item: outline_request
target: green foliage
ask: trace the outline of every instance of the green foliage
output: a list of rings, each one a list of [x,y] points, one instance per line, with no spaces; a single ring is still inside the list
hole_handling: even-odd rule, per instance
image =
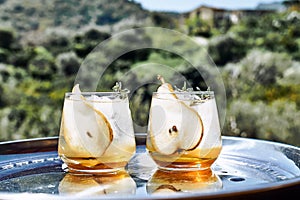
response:
[[[51,32],[46,34],[45,38],[41,43],[40,45],[44,47],[50,52],[54,55],[58,55],[60,53],[68,51],[70,48],[70,41],[69,37],[68,32],[52,31]]]
[[[243,42],[238,38],[232,35],[228,34],[224,35],[223,35],[215,37],[209,42],[208,51],[209,54],[217,66],[218,65],[222,66],[229,62],[235,62],[239,60],[246,54],[247,48]]]
[[[1,28],[0,26],[0,48],[9,49],[14,41],[15,37],[13,30],[12,30],[8,28]]]
[[[58,55],[56,59],[56,64],[58,69],[58,73],[59,73],[65,76],[69,76],[76,75],[77,71],[78,72],[80,65],[80,60],[74,52],[66,52],[68,53],[63,53]]]
[[[28,67],[29,62],[36,54],[35,49],[34,47],[26,46],[26,47],[18,49],[16,49],[13,51],[9,52],[9,55],[7,59],[7,63],[11,64],[11,65],[25,69],[29,68]]]
[[[155,12],[151,12],[150,14],[150,18],[153,23],[157,26],[165,28],[173,29],[176,28],[177,24],[177,23],[172,14],[164,13]]]
[[[132,115],[132,119],[133,119],[135,123],[135,128],[134,126],[135,131],[140,133],[145,132],[148,130],[143,127],[147,127],[148,123],[149,111],[151,101],[150,103],[150,101],[152,97],[150,91],[152,90],[149,88],[149,84],[147,87],[147,85],[145,86],[140,88],[133,93],[131,98],[130,99],[130,107]],[[143,102],[142,104],[140,103]],[[135,106],[138,105],[140,106]]]
[[[224,74],[224,80],[227,85],[228,98],[238,98],[251,99],[252,101],[261,100],[267,101],[269,102],[284,96],[282,92],[275,98],[266,97],[270,91],[281,91],[286,90],[294,85],[294,83],[289,84],[281,85],[285,79],[285,71],[293,67],[294,63],[289,55],[281,53],[275,53],[267,51],[254,49],[247,54],[240,62],[234,64],[230,64],[226,65],[223,72]],[[292,91],[296,92],[295,90]]]
[[[149,18],[151,21],[150,12],[142,9],[140,5],[134,2],[123,0],[114,1],[108,0],[91,0],[87,1],[83,0],[64,0],[42,1],[26,0],[26,2],[22,3],[18,0],[12,0],[8,1],[3,1],[0,8],[0,23],[9,21],[18,32],[25,33],[32,30],[39,31],[44,31],[50,27],[58,27],[61,29],[78,30],[87,26],[90,25],[102,26],[107,25],[111,26],[118,22],[122,21],[124,19],[132,19],[135,21],[131,24],[137,24],[141,22],[145,24],[152,25],[148,21]],[[165,20],[171,19],[169,18]]]
[[[145,82],[143,86],[132,91],[130,98],[130,106],[136,132],[146,132],[151,95],[157,88],[155,76],[159,71],[174,85],[181,87],[183,76],[191,87],[199,87],[204,90],[208,88],[205,81],[208,71],[196,69],[179,55],[164,50],[144,48],[122,54],[117,59],[111,56],[130,45],[134,47],[166,44],[176,49],[185,50],[188,54],[200,67],[207,51],[219,67],[226,89],[228,107],[225,125],[223,129],[223,135],[260,138],[299,145],[300,89],[300,33],[299,12],[274,13],[264,15],[243,17],[240,23],[233,25],[226,21],[217,21],[217,27],[212,28],[206,23],[197,19],[192,19],[187,22],[191,36],[207,36],[208,46],[202,46],[203,52],[184,43],[178,38],[172,40],[164,35],[156,35],[149,37],[153,33],[147,33],[143,37],[135,32],[124,35],[101,52],[90,53],[98,44],[107,39],[123,28],[145,26],[149,25],[172,28],[177,28],[176,14],[143,11],[139,4],[124,0],[117,1],[103,0],[83,1],[71,0],[37,1],[33,4],[28,0],[21,4],[16,0],[0,1],[0,22],[5,25],[9,23],[12,29],[0,28],[0,49],[0,141],[58,135],[64,94],[71,90],[78,71],[84,61],[91,65],[82,81],[84,90],[98,80],[101,69],[105,68],[96,90],[110,91],[113,85],[122,78],[127,84],[137,86]]]
[[[299,20],[300,14],[295,11],[293,12],[266,14],[260,17],[258,21],[256,16],[249,16],[243,19],[242,22],[237,25],[232,27],[230,30],[232,32],[238,37],[246,47],[250,48],[263,48],[275,52],[287,52],[292,55],[294,59],[299,59],[299,43],[297,43],[297,39],[299,38],[300,22]]]
[[[298,131],[300,127],[298,120],[300,116],[300,111],[296,107],[295,102],[288,100],[277,100],[270,104],[266,104],[262,102],[258,102],[254,103],[247,101],[236,100],[232,102],[228,111],[227,115],[229,116],[226,124],[224,129],[232,135],[246,137],[258,138],[263,139],[284,142],[296,145],[300,144],[300,139]]]
[[[28,68],[28,71],[31,76],[38,79],[51,79],[53,74],[56,72],[55,60],[51,53],[44,48],[42,47],[36,47],[34,51],[35,51],[35,56],[30,60]]]
[[[0,109],[5,107],[7,104],[7,103],[4,96],[2,94],[0,97]],[[2,85],[0,85],[0,93],[3,94],[4,94],[4,89]]]
[[[110,34],[105,32],[102,32],[98,30],[95,28],[91,28],[87,30],[84,33],[75,35],[73,41],[73,47],[72,47],[78,56],[82,58],[86,57],[94,48],[104,40],[108,39],[110,36]]]
[[[0,49],[0,62],[7,62],[9,54],[9,51],[5,50],[7,49],[1,48]]]
[[[300,74],[300,62],[293,62],[291,66],[284,71],[283,76],[279,81],[279,84],[284,85],[300,85],[300,78],[299,80]]]
[[[186,24],[188,28],[188,31],[189,35],[196,36],[210,37],[212,34],[210,25],[206,22],[197,17],[193,18],[190,18],[186,20]]]
[[[11,66],[6,66],[2,71],[1,69],[2,79],[4,74],[6,81],[2,83],[0,88],[2,93],[0,100],[5,105],[0,108],[0,122],[1,126],[0,131],[0,140],[11,140],[28,138],[51,136],[57,135],[59,130],[59,121],[60,119],[64,93],[68,91],[74,80],[68,79],[63,79],[60,77],[52,78],[51,81],[47,80],[41,80],[31,77],[25,70]]]
[[[286,54],[269,52],[267,51],[256,50],[252,50],[241,62],[242,65],[246,73],[242,73],[241,75],[243,79],[247,80],[248,79],[246,78],[251,79],[257,83],[262,85],[265,86],[270,86],[276,83],[278,79],[280,79],[283,75],[283,71],[288,68],[291,67],[292,63],[291,57]]]
[[[154,51],[150,54],[148,59],[147,62],[154,62],[159,63],[163,65],[170,66],[174,67],[179,66],[182,64],[183,64],[183,59],[181,57],[172,55],[171,53],[165,51],[161,51],[157,50],[158,51]]]
[[[224,129],[225,134],[238,136],[258,138],[291,143],[289,144],[299,145],[300,139],[295,130],[299,129],[299,124],[296,120],[300,113],[300,85],[296,83],[300,75],[296,73],[299,67],[299,63],[292,60],[291,56],[287,54],[255,49],[249,52],[240,62],[233,64],[227,64],[223,71],[223,75],[227,90],[227,96],[229,104],[227,114],[226,123]],[[294,76],[294,80],[290,79],[292,73]]]
[[[112,26],[116,23],[126,18],[130,19],[129,27],[136,26],[137,22],[144,25],[164,24],[169,27],[174,24],[170,23],[171,15],[160,14],[156,15],[142,9],[140,5],[125,0],[115,1],[104,0],[100,1],[81,1],[73,0],[63,1],[59,0],[51,1],[35,1],[33,5],[29,0],[21,4],[16,0],[0,2],[4,5],[0,7],[0,22],[10,22],[12,29],[1,28],[0,64],[0,140],[10,140],[58,135],[63,99],[65,92],[70,91],[74,83],[75,77],[82,61],[97,45],[111,36],[111,30],[102,31],[103,27],[98,27],[97,23]],[[117,81],[120,74],[127,71],[134,63],[147,60],[152,51],[147,49],[136,52],[134,51],[124,55],[111,64],[107,72],[103,76],[103,82],[98,87],[104,90],[110,90],[113,84]],[[109,48],[113,51],[119,47],[126,48],[129,40],[138,43],[151,44],[150,38],[137,38],[133,35],[126,35],[119,43]],[[109,55],[90,55],[95,68],[103,65],[109,59]],[[98,77],[97,70],[92,69],[87,77],[87,83]],[[146,109],[139,122],[144,125],[147,119]],[[138,117],[140,110],[133,113]],[[140,102],[137,97],[135,102]],[[142,101],[146,100],[143,95]],[[19,35],[15,36],[16,31]]]

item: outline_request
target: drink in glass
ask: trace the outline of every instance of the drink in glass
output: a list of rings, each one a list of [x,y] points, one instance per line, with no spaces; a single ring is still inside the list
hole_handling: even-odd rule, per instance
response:
[[[220,128],[217,108],[213,91],[174,91],[171,85],[164,82],[152,96],[149,118],[147,140],[146,144],[148,152],[159,168],[173,170],[201,170],[209,168],[215,161],[220,153],[222,145]]]
[[[135,152],[135,141],[131,113],[129,107],[127,92],[81,92],[77,84],[71,92],[65,94],[62,118],[59,138],[58,153],[66,166],[66,171],[77,172],[85,172],[92,173],[116,171],[124,168],[132,156]]]

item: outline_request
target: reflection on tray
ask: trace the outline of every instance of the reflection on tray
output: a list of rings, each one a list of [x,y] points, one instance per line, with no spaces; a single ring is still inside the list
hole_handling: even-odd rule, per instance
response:
[[[157,170],[150,179],[147,184],[147,190],[148,194],[162,194],[164,193],[170,195],[170,193],[187,192],[195,193],[200,192],[212,191],[217,190],[222,188],[222,183],[220,178],[209,169],[205,170],[199,171],[171,171]]]
[[[58,190],[60,195],[75,195],[79,196],[112,195],[121,195],[123,194],[134,195],[136,191],[136,184],[135,182],[126,171],[119,171],[115,173],[110,173],[98,175],[77,174],[67,173],[66,174],[59,184]]]

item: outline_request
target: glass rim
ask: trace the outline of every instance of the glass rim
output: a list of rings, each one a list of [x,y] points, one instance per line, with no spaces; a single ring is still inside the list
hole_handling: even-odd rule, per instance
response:
[[[126,94],[126,95],[130,93],[130,91],[126,91],[118,92],[120,91],[116,92],[113,91],[109,92],[100,92],[94,91],[96,92],[79,92],[81,93],[75,92],[67,92],[66,91],[65,96],[72,95],[93,95],[102,94],[106,95],[113,94]]]
[[[156,92],[158,91],[151,93],[153,94],[201,94],[201,95],[203,94],[214,95],[214,91],[182,91],[166,92]]]

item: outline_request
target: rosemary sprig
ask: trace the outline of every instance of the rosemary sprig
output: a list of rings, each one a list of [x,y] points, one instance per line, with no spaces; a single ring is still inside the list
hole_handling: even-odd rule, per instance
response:
[[[128,92],[129,94],[129,90],[127,88],[123,89],[122,88],[122,82],[118,81],[112,88],[112,89],[114,92],[118,92],[120,93],[120,97],[123,99],[126,98],[127,94]]]
[[[187,84],[185,80],[184,83],[184,84],[182,88],[181,89],[176,86],[174,86],[175,90],[179,92],[192,92],[193,90],[193,88],[187,88]]]

